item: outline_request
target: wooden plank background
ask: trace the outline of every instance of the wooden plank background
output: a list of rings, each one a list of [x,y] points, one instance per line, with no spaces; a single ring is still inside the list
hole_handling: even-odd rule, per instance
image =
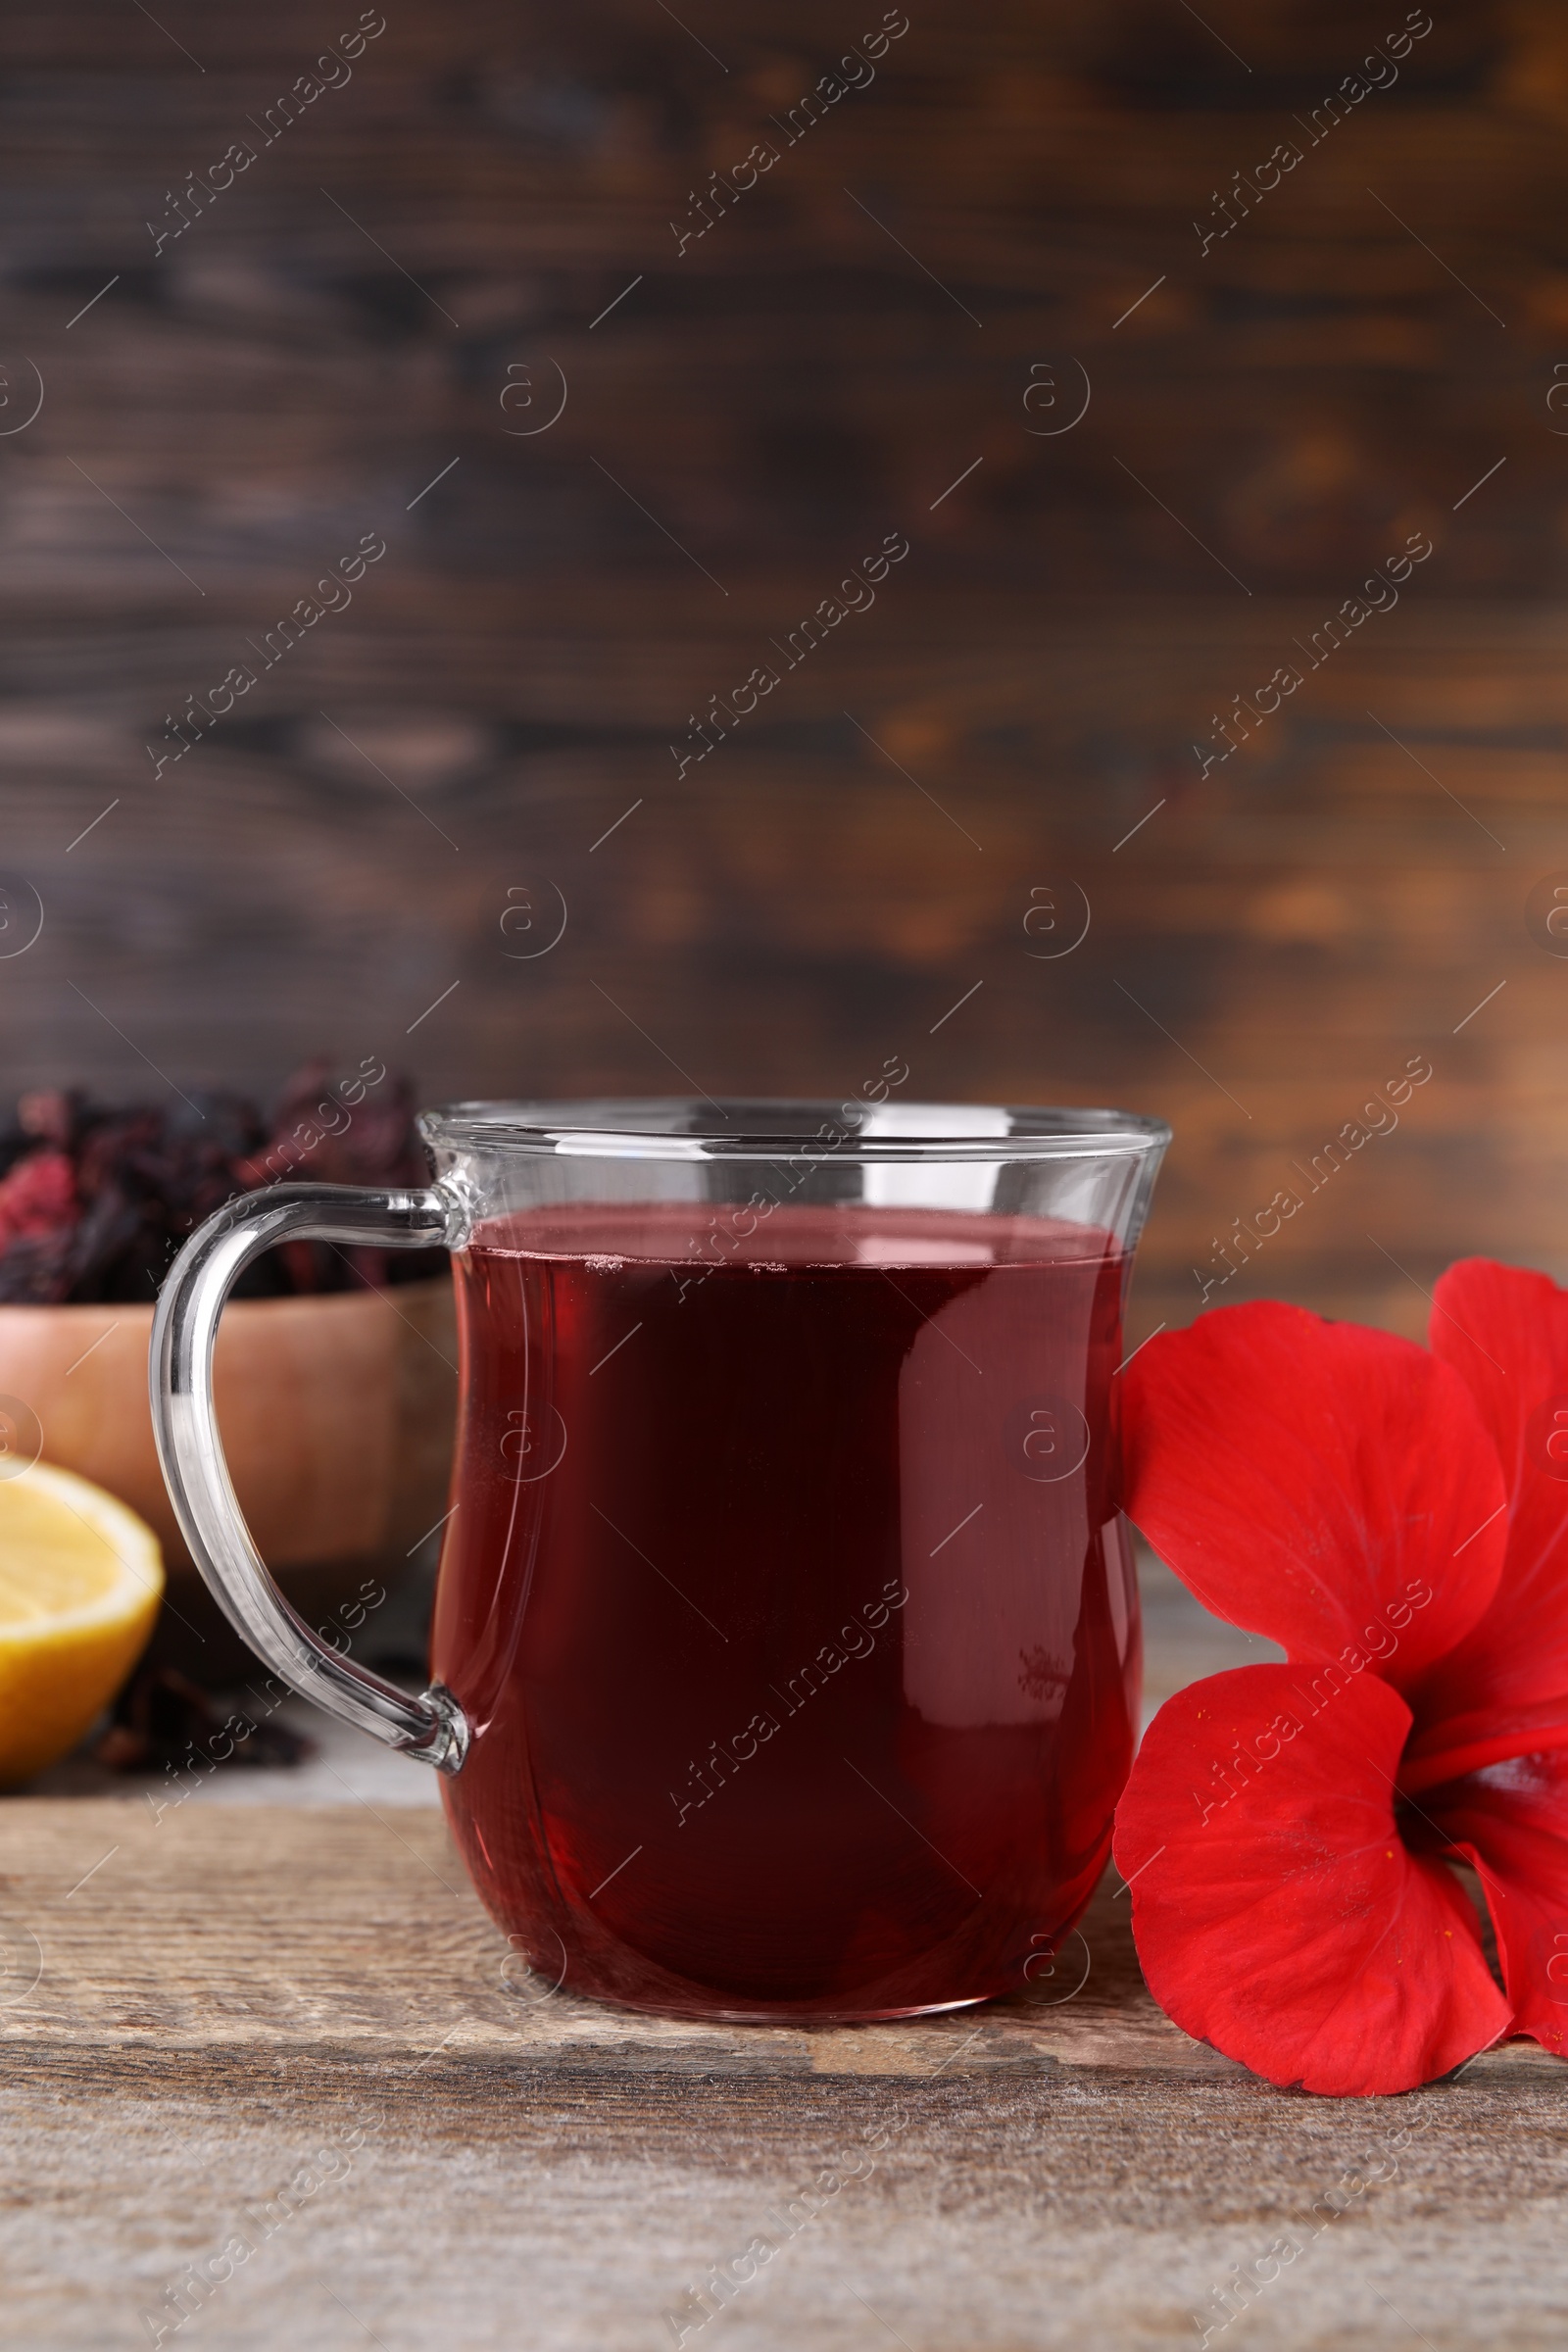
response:
[[[122,1096],[206,1078],[269,1088],[312,1049],[408,1062],[423,1095],[680,1087],[836,1093],[899,1052],[925,1095],[1127,1102],[1178,1127],[1142,1268],[1141,1325],[1195,1312],[1212,1250],[1417,1054],[1433,1078],[1222,1294],[1270,1291],[1418,1331],[1435,1270],[1476,1248],[1564,1271],[1568,969],[1528,906],[1568,862],[1563,582],[1568,561],[1568,17],[1543,0],[1441,10],[1385,85],[1311,143],[1313,111],[1405,17],[1392,0],[1102,0],[1093,9],[918,0],[868,82],[787,146],[779,122],[880,11],[645,0],[387,2],[384,25],[284,130],[268,112],[357,17],[291,0],[258,11],[17,0],[0,27],[4,304],[0,342],[0,719],[8,933],[38,940],[0,961],[6,1082],[77,1078]],[[1203,775],[1194,749],[1415,531],[1435,553],[1229,760]],[[891,532],[910,553],[709,758],[679,773],[674,745]],[[368,532],[387,550],[281,660],[248,652]],[[1032,893],[1077,885],[1094,915],[1083,946],[1055,962],[1030,956]],[[1219,196],[1291,138],[1302,161],[1204,252]],[[768,137],[780,160],[682,250],[700,192]],[[239,662],[259,682],[211,727],[212,689]],[[156,776],[152,758],[184,711],[202,739]],[[256,159],[217,193],[213,167],[241,139]]]

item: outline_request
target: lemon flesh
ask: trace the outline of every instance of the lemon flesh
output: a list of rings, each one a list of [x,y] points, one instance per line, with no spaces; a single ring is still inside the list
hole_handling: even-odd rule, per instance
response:
[[[151,1529],[122,1502],[82,1478],[39,1461],[18,1476],[0,1482],[0,1787],[12,1787],[49,1766],[73,1747],[130,1672],[150,1637],[165,1584],[160,1545]]]

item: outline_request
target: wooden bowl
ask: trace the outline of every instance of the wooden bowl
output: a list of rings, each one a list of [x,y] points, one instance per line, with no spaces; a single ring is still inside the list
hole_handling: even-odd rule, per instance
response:
[[[221,1436],[238,1498],[263,1556],[295,1606],[313,1619],[373,1577],[393,1592],[416,1573],[412,1556],[447,1507],[457,1391],[455,1309],[449,1275],[382,1291],[234,1301],[222,1313],[216,1349],[215,1390]],[[157,1461],[146,1384],[152,1306],[123,1305],[0,1306],[0,1419],[11,1453],[24,1457],[40,1440],[43,1458],[94,1480],[151,1524],[164,1547],[170,1592],[152,1654],[212,1683],[244,1671],[250,1654],[211,1600],[180,1536]]]

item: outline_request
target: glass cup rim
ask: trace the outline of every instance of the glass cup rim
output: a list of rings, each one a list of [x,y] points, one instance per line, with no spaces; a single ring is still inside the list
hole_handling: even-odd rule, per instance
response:
[[[423,1110],[418,1130],[432,1150],[509,1152],[526,1155],[675,1161],[727,1160],[984,1162],[1156,1156],[1172,1139],[1168,1123],[1143,1114],[1103,1107],[751,1097],[721,1099],[695,1096],[457,1102]],[[774,1124],[759,1126],[756,1114],[773,1114]],[[745,1113],[744,1125],[732,1125],[730,1112]]]

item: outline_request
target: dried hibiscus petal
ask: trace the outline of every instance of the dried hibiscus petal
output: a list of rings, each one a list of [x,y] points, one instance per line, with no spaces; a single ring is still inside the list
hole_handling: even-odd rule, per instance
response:
[[[408,1083],[368,1060],[351,1078],[333,1080],[328,1063],[317,1060],[291,1078],[270,1123],[243,1097],[212,1091],[165,1107],[105,1108],[73,1092],[39,1090],[22,1097],[12,1133],[0,1137],[0,1303],[147,1302],[154,1297],[174,1254],[193,1229],[234,1196],[279,1182],[312,1181],[362,1185],[422,1183],[427,1173]],[[340,1251],[299,1243],[257,1261],[237,1286],[241,1295],[334,1291],[417,1279],[445,1263],[441,1252]]]

